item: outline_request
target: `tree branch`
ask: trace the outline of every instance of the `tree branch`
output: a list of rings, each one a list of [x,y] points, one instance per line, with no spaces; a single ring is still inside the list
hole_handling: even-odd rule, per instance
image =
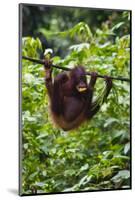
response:
[[[43,60],[36,59],[25,56],[22,56],[22,59],[28,60],[32,62],[44,65],[45,61]],[[119,80],[123,81],[130,82],[130,79],[118,76],[118,77],[107,76],[110,78],[115,80]],[[57,65],[52,64],[52,67],[59,69],[65,70],[66,71],[70,71],[71,69],[66,67],[62,67]],[[105,75],[99,75],[98,73],[97,77],[101,78],[105,78]],[[91,77],[92,73],[90,72],[86,72],[86,75],[90,75]]]
[[[44,65],[45,61],[43,60],[36,59],[25,56],[22,56],[23,59],[31,61],[35,63],[42,64]],[[52,64],[52,67],[59,69],[66,70],[64,71],[69,71],[72,69],[64,67],[63,67],[56,65]]]

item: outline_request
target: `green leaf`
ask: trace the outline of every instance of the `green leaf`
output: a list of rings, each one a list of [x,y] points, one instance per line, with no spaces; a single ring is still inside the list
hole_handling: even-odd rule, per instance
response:
[[[122,170],[118,172],[115,176],[111,178],[112,181],[117,182],[121,179],[126,179],[130,178],[130,171],[128,170]]]
[[[125,145],[124,150],[124,154],[127,154],[129,152],[130,148],[130,142],[129,142]]]
[[[125,22],[119,22],[119,23],[114,26],[113,25],[112,31],[119,29],[124,23]]]
[[[89,164],[87,163],[81,167],[80,171],[84,171],[88,169],[89,168]]]

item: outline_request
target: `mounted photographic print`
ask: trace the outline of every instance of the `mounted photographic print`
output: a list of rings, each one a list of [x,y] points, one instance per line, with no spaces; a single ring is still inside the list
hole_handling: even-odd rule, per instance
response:
[[[55,6],[32,4],[19,4],[19,11],[19,106],[20,104],[19,114],[19,194],[23,196],[26,195],[32,195],[98,191],[119,190],[131,189],[131,109],[131,98],[130,94],[131,82],[131,11],[127,10],[121,10],[59,6]]]

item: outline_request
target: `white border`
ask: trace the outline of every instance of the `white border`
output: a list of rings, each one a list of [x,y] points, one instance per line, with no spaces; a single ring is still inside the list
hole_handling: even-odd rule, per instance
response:
[[[135,185],[133,181],[133,190],[101,192],[81,193],[53,195],[34,196],[28,197],[20,197],[17,195],[18,185],[18,3],[36,3],[40,4],[61,5],[65,5],[85,7],[109,8],[120,9],[129,9],[133,10],[132,15],[133,21],[132,48],[134,53],[135,41],[135,11],[134,0],[122,1],[124,0],[72,0],[71,2],[68,0],[42,0],[20,1],[16,0],[12,1],[5,0],[1,1],[0,8],[0,49],[0,118],[0,183],[0,198],[14,200],[22,198],[25,199],[34,199],[61,200],[64,198],[65,200],[70,199],[87,199],[106,200],[110,199],[121,200],[134,199],[135,193]],[[133,132],[132,138],[132,142],[133,156],[135,155],[135,137]],[[133,121],[132,123],[134,132],[135,126],[134,105],[132,105]],[[134,55],[132,55],[133,60],[132,69],[132,74],[135,74],[135,62]],[[132,178],[135,182],[135,167],[134,156],[133,158],[133,174]],[[134,75],[133,78],[133,88],[132,95],[133,99],[135,98]]]

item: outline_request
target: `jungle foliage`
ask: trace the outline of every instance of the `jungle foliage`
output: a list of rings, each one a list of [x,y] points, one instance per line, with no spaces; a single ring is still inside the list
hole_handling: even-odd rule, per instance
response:
[[[119,81],[113,81],[114,85],[108,100],[102,107],[102,108],[92,120],[73,131],[65,132],[54,126],[50,116],[48,103],[49,101],[44,82],[44,69],[42,65],[33,63],[26,60],[22,60],[22,155],[22,159],[21,163],[22,169],[22,194],[43,193],[49,193],[77,191],[83,191],[130,188],[130,83]],[[80,21],[70,28],[63,31],[56,31],[42,27],[36,30],[49,40],[53,41],[54,46],[52,46],[53,52],[57,51],[60,45],[64,45],[64,56],[53,55],[53,63],[65,67],[73,67],[80,64],[86,67],[87,71],[96,71],[100,74],[105,75],[130,77],[130,45],[129,22],[129,12],[123,12],[120,16],[120,21],[115,19],[115,23],[110,24],[105,20],[102,25],[92,30],[88,24],[83,21]],[[22,38],[22,54],[34,58],[40,58],[44,50],[41,43],[40,39],[29,36]],[[96,94],[98,95],[102,90],[104,83],[103,79],[99,78],[96,85]],[[61,71],[57,69],[53,69],[53,76]]]

